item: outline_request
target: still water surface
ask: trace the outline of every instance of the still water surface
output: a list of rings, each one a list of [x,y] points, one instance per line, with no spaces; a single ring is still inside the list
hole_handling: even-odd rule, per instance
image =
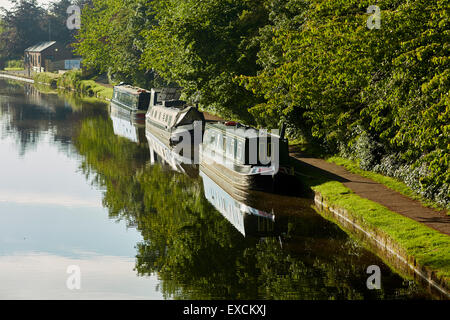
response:
[[[397,275],[378,258],[332,223],[324,219],[300,198],[260,194],[249,204],[238,201],[197,168],[169,165],[150,149],[143,128],[138,128],[127,121],[109,115],[107,105],[75,96],[41,92],[31,85],[0,79],[0,299],[381,299],[430,298],[420,286]],[[368,290],[366,268],[371,265],[380,265],[382,276],[382,290]],[[67,269],[71,264],[81,268],[81,290],[69,290],[66,285]]]

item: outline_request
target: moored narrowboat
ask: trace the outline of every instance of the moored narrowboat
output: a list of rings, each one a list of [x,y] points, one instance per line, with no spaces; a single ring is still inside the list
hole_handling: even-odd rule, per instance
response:
[[[233,122],[215,122],[206,124],[200,152],[200,169],[214,180],[218,180],[232,187],[235,194],[244,193],[248,190],[256,190],[272,192],[277,190],[277,182],[290,175],[288,141],[284,137],[283,128],[279,135],[262,131]]]
[[[114,87],[113,96],[111,100],[111,105],[114,105],[123,116],[127,116],[139,120],[144,121],[146,113],[148,109],[150,101],[150,92],[144,89],[136,87],[126,84],[120,84]]]
[[[165,88],[163,89],[152,89],[150,104],[146,117],[146,129],[163,142],[171,146],[176,145],[183,141],[186,143],[186,147],[192,146],[195,149],[194,140],[201,140],[196,143],[201,143],[203,124],[205,120],[203,114],[195,107],[187,105],[185,101],[179,100],[179,89]],[[200,128],[199,133],[199,139],[194,139],[194,128]],[[187,137],[191,141],[184,141]]]

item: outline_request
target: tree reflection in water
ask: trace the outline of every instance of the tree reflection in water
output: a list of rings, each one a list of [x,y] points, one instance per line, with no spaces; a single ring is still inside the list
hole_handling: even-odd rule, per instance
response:
[[[144,241],[137,244],[136,269],[138,275],[145,276],[156,273],[161,281],[161,289],[166,298],[185,299],[351,299],[424,297],[424,291],[395,274],[375,256],[351,239],[335,225],[323,219],[310,208],[304,207],[295,208],[295,199],[286,200],[273,208],[276,219],[283,219],[286,223],[284,230],[279,236],[260,237],[244,236],[225,219],[205,197],[201,177],[194,178],[172,171],[158,164],[150,165],[148,146],[135,144],[114,134],[111,121],[102,117],[83,119],[75,144],[80,154],[84,156],[83,169],[87,177],[104,190],[104,206],[108,208],[111,218],[124,220],[141,232]],[[381,267],[383,278],[383,290],[369,291],[366,287],[366,268],[374,263]]]

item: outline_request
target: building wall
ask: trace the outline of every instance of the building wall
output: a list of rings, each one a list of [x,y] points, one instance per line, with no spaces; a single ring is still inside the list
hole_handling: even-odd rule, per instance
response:
[[[25,64],[26,68],[37,72],[48,71],[54,71],[55,66],[55,62],[64,60],[72,58],[73,55],[71,51],[66,49],[66,48],[58,43],[55,44],[40,52],[25,52]],[[63,65],[61,68],[64,69]]]

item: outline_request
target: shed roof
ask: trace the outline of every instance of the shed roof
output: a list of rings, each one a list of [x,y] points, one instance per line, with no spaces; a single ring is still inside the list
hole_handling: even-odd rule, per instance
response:
[[[25,48],[25,52],[41,52],[46,49],[50,47],[56,43],[56,41],[49,41],[47,42],[42,42],[30,47],[26,49]]]

